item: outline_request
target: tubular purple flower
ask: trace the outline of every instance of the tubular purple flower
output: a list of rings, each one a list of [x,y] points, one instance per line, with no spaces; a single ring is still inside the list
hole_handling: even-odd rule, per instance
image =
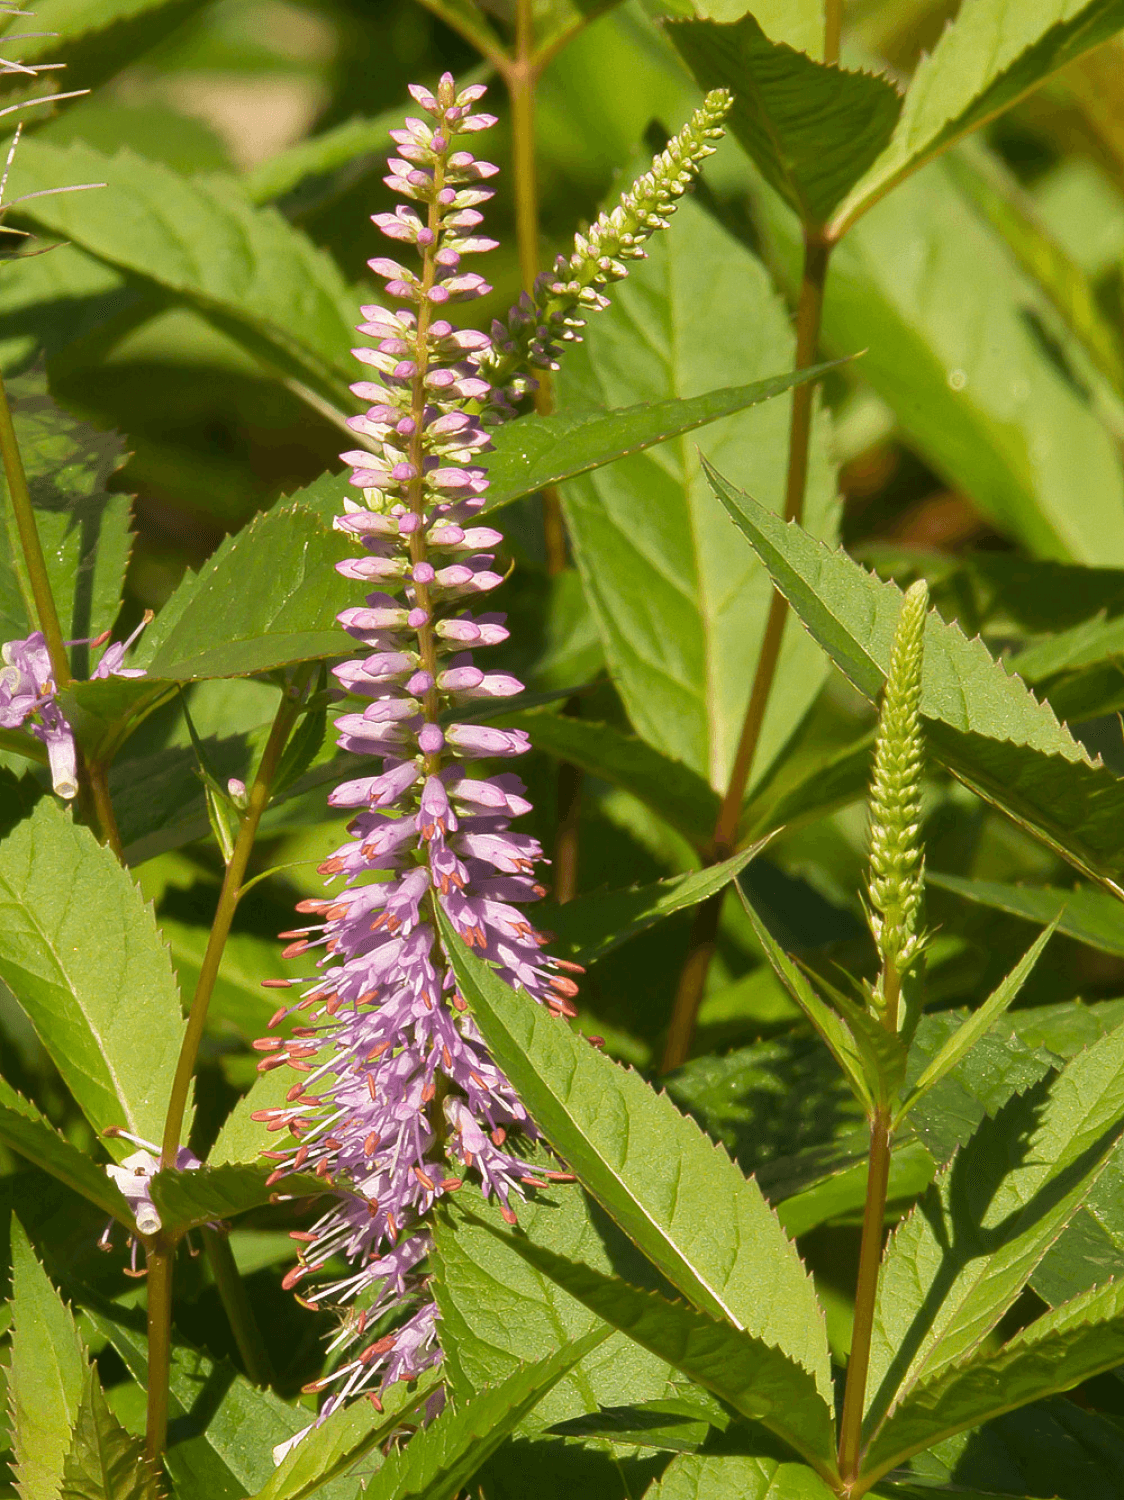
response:
[[[381,256],[370,261],[397,307],[364,306],[360,330],[378,342],[355,355],[376,376],[352,387],[370,406],[349,424],[375,448],[344,454],[364,503],[347,500],[336,525],[363,546],[339,571],[376,588],[338,618],[366,653],[333,669],[340,684],[364,705],[341,714],[336,723],[341,747],[382,761],[381,772],[346,781],[329,794],[330,805],[356,809],[346,841],[319,868],[343,886],[331,897],[299,903],[314,923],[289,934],[288,957],[319,955],[312,978],[268,984],[306,984],[302,998],[273,1019],[304,1013],[291,1038],[262,1038],[263,1070],[289,1065],[300,1074],[284,1105],[254,1116],[296,1142],[274,1153],[277,1179],[294,1170],[314,1171],[338,1191],[329,1208],[306,1233],[286,1286],[315,1281],[309,1306],[327,1302],[346,1309],[331,1349],[347,1351],[341,1366],[313,1388],[334,1387],[323,1414],[354,1393],[415,1376],[440,1359],[436,1308],[425,1292],[426,1214],[471,1171],[514,1223],[512,1203],[536,1177],[509,1137],[536,1134],[521,1102],[491,1059],[460,997],[433,918],[439,904],[463,939],[504,977],[561,1016],[573,1016],[576,987],[521,909],[546,893],[533,872],[543,853],[534,838],[509,831],[510,820],[529,810],[522,783],[511,773],[485,778],[468,774],[463,763],[481,756],[517,757],[530,747],[524,733],[456,720],[462,704],[521,692],[517,679],[477,668],[467,648],[505,640],[502,615],[466,613],[461,606],[503,582],[492,564],[501,533],[474,524],[488,484],[479,456],[490,443],[472,407],[490,395],[474,361],[491,345],[486,335],[458,331],[436,310],[487,291],[483,278],[461,270],[461,258],[493,246],[475,232],[494,167],[455,147],[456,137],[494,122],[469,110],[483,89],[457,90],[447,74],[436,91],[410,90],[431,122],[410,118],[398,132],[387,183],[416,205],[373,218],[387,236],[417,251],[417,269]],[[337,1255],[349,1262],[347,1273],[322,1279]]]
[[[26,638],[5,642],[0,650],[0,727],[14,729],[26,726],[46,747],[54,792],[68,800],[74,799],[78,792],[77,753],[73,732],[57,703],[57,691],[45,638],[41,632],[35,631]],[[144,676],[144,669],[123,667],[124,654],[152,617],[150,612],[126,641],[108,646],[93,674],[93,678]],[[104,636],[86,644],[97,644],[105,640]]]

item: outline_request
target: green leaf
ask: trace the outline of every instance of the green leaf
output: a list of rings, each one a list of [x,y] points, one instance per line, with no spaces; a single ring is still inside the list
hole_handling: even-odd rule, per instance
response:
[[[208,1156],[209,1165],[216,1168],[249,1164],[258,1165],[261,1153],[276,1144],[275,1137],[267,1132],[265,1125],[252,1119],[254,1113],[266,1109],[281,1107],[292,1084],[288,1069],[278,1068],[259,1075],[248,1091],[237,1103],[226,1120]]]
[[[403,1500],[415,1496],[422,1500],[452,1500],[534,1406],[568,1371],[608,1336],[608,1329],[595,1329],[579,1340],[567,1344],[537,1363],[517,1369],[502,1384],[486,1389],[456,1408],[447,1408],[436,1421],[421,1431],[403,1448],[391,1453],[365,1488],[368,1500]]]
[[[808,1372],[824,1395],[830,1389],[827,1345],[820,1310],[810,1278],[757,1187],[664,1096],[658,1095],[636,1074],[613,1063],[524,994],[512,990],[464,946],[441,913],[441,933],[461,991],[498,1066],[511,1081],[538,1127],[587,1188],[674,1286],[709,1313],[782,1348]]]
[[[37,1258],[19,1221],[13,1217],[11,1231],[13,1324],[8,1389],[14,1432],[14,1451],[21,1500],[56,1500],[74,1425],[78,1415],[86,1379],[87,1356],[70,1311],[60,1299]]]
[[[306,1408],[290,1405],[268,1391],[258,1390],[224,1362],[217,1362],[187,1345],[176,1341],[172,1349],[169,1413],[173,1438],[164,1461],[179,1494],[217,1500],[237,1500],[256,1493],[274,1477],[273,1448],[306,1428],[311,1415]],[[147,1389],[148,1359],[143,1324],[134,1329],[119,1308],[87,1306],[85,1310],[91,1324],[119,1354],[134,1380]],[[317,1495],[317,1500],[354,1500],[355,1482],[339,1478]]]
[[[762,840],[723,862],[699,871],[627,890],[594,892],[578,898],[561,907],[544,905],[537,910],[541,925],[552,933],[552,950],[582,964],[592,964],[625,942],[677,912],[695,906],[722,890],[761,850],[767,841]]]
[[[871,1353],[869,1422],[875,1426],[923,1380],[929,1380],[972,1353],[1013,1303],[1040,1261],[1088,1196],[1113,1153],[1124,1122],[1124,1027],[1119,1027],[1067,1064],[1046,1094],[1041,1087],[1017,1099],[984,1125],[894,1234],[884,1256]]]
[[[699,847],[711,837],[719,803],[716,793],[695,771],[659,752],[643,740],[601,722],[569,716],[550,710],[521,710],[491,721],[527,731],[534,746],[632,793]]]
[[[683,437],[566,483],[562,496],[574,552],[614,679],[636,732],[663,755],[682,762],[714,787],[725,787],[740,736],[771,596],[770,583],[751,557],[731,547],[723,517],[700,466],[699,450],[720,466],[726,465],[770,505],[782,506],[790,397],[709,426],[698,442]],[[794,357],[790,320],[760,262],[691,200],[684,200],[670,229],[650,242],[649,255],[614,292],[613,306],[591,323],[585,341],[571,350],[557,382],[562,413],[667,399],[785,368]],[[789,622],[750,784],[774,761],[820,690],[824,668],[796,622]],[[836,511],[825,423],[817,421],[811,453],[806,522],[816,535],[833,536]],[[756,330],[749,347],[742,330]]]
[[[952,1434],[1029,1403],[1068,1390],[1124,1361],[1124,1286],[1111,1284],[1095,1288],[1039,1317],[996,1352],[975,1357],[919,1384],[898,1406],[869,1447],[863,1470],[877,1477],[900,1464],[904,1459]]]
[[[384,158],[392,144],[389,131],[401,125],[403,110],[399,104],[373,118],[357,117],[299,141],[257,163],[239,179],[242,190],[251,203],[260,206],[284,197],[310,178],[324,177],[369,156],[372,168]]]
[[[816,58],[822,58],[824,47],[824,9],[819,0],[754,0],[751,13],[769,37]],[[746,13],[745,0],[660,0],[659,13],[679,17],[691,17],[723,23],[735,22]]]
[[[713,1393],[743,1415],[766,1426],[828,1478],[833,1475],[835,1464],[832,1417],[826,1401],[810,1373],[770,1343],[684,1304],[670,1301],[557,1255],[519,1236],[500,1235],[512,1248],[603,1319]]]
[[[485,509],[491,511],[541,489],[579,476],[775,398],[836,366],[828,364],[712,391],[700,396],[656,399],[612,410],[584,409],[545,416],[529,415],[498,427],[492,435],[493,450],[486,455],[489,483]]]
[[[734,1455],[686,1455],[673,1461],[658,1482],[647,1491],[645,1500],[827,1500],[833,1493],[814,1471],[802,1465],[766,1457]]]
[[[1120,341],[1101,310],[1093,288],[1082,267],[1068,255],[1039,217],[1032,200],[994,153],[966,148],[950,153],[948,163],[953,177],[968,198],[1005,241],[1024,270],[1044,292],[1058,316],[1083,347],[1091,360],[1118,392],[1124,393],[1124,363]]]
[[[1015,1000],[1057,927],[1056,920],[1045,929],[1027,952],[982,1005],[968,1017],[924,1070],[901,1105],[894,1122],[895,1130],[901,1124],[908,1112],[961,1062]]]
[[[382,1413],[378,1413],[364,1400],[337,1407],[321,1426],[315,1427],[287,1454],[273,1476],[255,1495],[253,1500],[302,1500],[323,1492],[323,1486],[334,1480],[354,1476],[358,1463],[368,1458],[389,1439],[400,1424],[416,1419],[439,1378],[438,1370],[425,1371],[415,1383],[395,1382],[380,1394]]]
[[[106,493],[106,483],[124,460],[121,441],[115,434],[100,432],[66,414],[47,393],[44,373],[36,371],[8,382],[10,404],[52,589],[66,638],[89,638],[112,626],[118,612],[131,542],[128,497]],[[0,638],[6,640],[27,636],[33,624],[24,603],[30,589],[8,497],[6,481],[0,476],[9,546],[0,562]],[[89,647],[79,644],[70,650],[75,675],[87,677],[91,666]]]
[[[1124,488],[1117,446],[1067,365],[1080,364],[1081,352],[1034,281],[1022,272],[995,231],[983,220],[943,160],[900,187],[852,230],[833,253],[823,309],[823,348],[836,355],[863,352],[860,376],[893,411],[902,436],[949,485],[967,495],[991,523],[1041,557],[1108,566],[1124,563]],[[801,249],[791,215],[767,192],[754,199],[770,259],[793,297],[799,284]],[[1080,473],[1068,459],[1077,450],[1084,455]]]
[[[996,117],[1051,74],[1124,27],[1124,4],[1119,0],[1044,0],[1011,8],[1004,0],[968,0],[932,51],[919,65],[909,85],[896,129],[886,149],[857,184],[835,216],[831,230],[837,236],[908,175],[964,135]]]
[[[0,1141],[58,1179],[131,1229],[133,1225],[133,1216],[126,1201],[115,1183],[102,1168],[58,1133],[31,1103],[0,1079]]]
[[[991,909],[999,910],[1039,925],[1055,923],[1058,932],[1100,951],[1124,958],[1124,909],[1119,898],[1094,888],[1076,887],[1070,890],[1046,886],[1019,886],[998,882],[974,880],[933,872],[926,876],[933,885]]]
[[[505,55],[505,49],[499,36],[480,8],[470,0],[421,0],[427,9],[476,48],[484,57],[493,63],[498,63]]]
[[[840,1067],[855,1096],[867,1111],[873,1111],[877,1077],[880,1071],[878,1059],[871,1056],[864,1035],[856,1035],[820,998],[805,977],[776,941],[740,887],[738,892],[757,939],[776,975],[824,1042]]]
[[[623,1406],[598,1408],[597,1412],[554,1425],[548,1429],[548,1434],[568,1437],[601,1438],[622,1446],[656,1448],[674,1452],[694,1452],[706,1439],[712,1426],[723,1432],[729,1426],[730,1414],[713,1398],[707,1406],[680,1396]]]
[[[152,677],[183,681],[211,677],[249,675],[296,662],[345,654],[349,640],[336,623],[336,615],[356,599],[354,583],[337,574],[334,563],[356,554],[353,541],[303,506],[283,506],[255,519],[248,527],[225,540],[197,574],[185,579],[153,624],[141,658]]]
[[[440,1308],[444,1373],[455,1403],[507,1377],[519,1366],[547,1357],[562,1340],[573,1341],[602,1326],[602,1321],[492,1234],[490,1229],[505,1227],[497,1203],[484,1200],[477,1189],[464,1186],[455,1197],[458,1205],[472,1204],[471,1216],[439,1214],[434,1224],[433,1293]],[[621,1334],[615,1332],[570,1371],[523,1422],[522,1435],[537,1436],[552,1423],[581,1416],[600,1406],[640,1401],[667,1396],[669,1367]],[[651,1272],[640,1254],[577,1185],[558,1184],[540,1190],[519,1208],[520,1228],[538,1244],[599,1269],[641,1279]],[[527,1160],[548,1169],[557,1165],[543,1147],[532,1147]]]
[[[299,1197],[323,1192],[323,1181],[308,1174],[295,1174],[286,1178],[282,1187],[270,1187],[266,1180],[273,1163],[206,1166],[189,1172],[159,1172],[152,1179],[152,1198],[167,1232],[177,1235],[212,1221],[223,1220],[269,1203],[274,1193],[283,1192],[286,1196]]]
[[[704,91],[724,86],[735,95],[728,126],[768,181],[811,230],[820,228],[889,142],[902,107],[902,99],[887,78],[825,65],[785,44],[771,41],[751,13],[730,25],[701,21],[673,22],[668,33]]]
[[[58,696],[59,704],[81,747],[90,757],[108,763],[113,759],[123,743],[150,713],[162,705],[176,690],[174,685],[146,676],[142,678],[113,677],[82,682],[74,682]]]
[[[65,58],[69,68],[59,88],[90,87],[102,78],[106,67],[119,72],[122,58],[132,57],[201,8],[206,0],[36,0],[35,31],[47,34],[21,40],[17,54],[20,61],[38,63]],[[117,65],[98,66],[106,49],[112,50]]]
[[[0,847],[0,922],[6,937],[0,952],[0,977],[10,987],[87,1118],[99,1134],[116,1125],[150,1141],[160,1138],[183,1028],[180,1000],[166,948],[160,942],[152,911],[109,849],[99,845],[88,828],[75,826],[51,799],[43,799]],[[124,1142],[109,1142],[119,1157],[134,1149]]]
[[[334,262],[273,210],[252,207],[233,181],[218,176],[186,178],[168,167],[123,150],[111,158],[76,142],[63,148],[31,137],[21,141],[9,183],[10,198],[76,183],[103,183],[97,190],[38,198],[21,206],[19,213],[113,266],[182,299],[278,371],[349,411],[354,408],[349,392],[354,315],[353,298]]]
[[[145,1459],[142,1443],[124,1430],[108,1407],[96,1373],[91,1369],[88,1373],[71,1445],[66,1457],[59,1500],[159,1500],[160,1490],[154,1470]]]
[[[1111,885],[1124,871],[1118,819],[1124,812],[1124,786],[1100,765],[1095,766],[1048,706],[1037,701],[1020,679],[1009,675],[978,640],[969,641],[958,628],[932,613],[927,620],[922,708],[930,751],[974,791],[1013,817],[1078,867]],[[716,491],[805,626],[862,694],[876,702],[884,680],[902,593],[893,582],[878,580],[842,552],[833,552],[795,525],[787,525],[709,469]]]

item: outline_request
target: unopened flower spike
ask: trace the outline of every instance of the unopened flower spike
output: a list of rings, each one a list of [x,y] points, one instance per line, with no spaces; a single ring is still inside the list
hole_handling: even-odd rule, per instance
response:
[[[905,594],[893,642],[878,730],[870,795],[870,863],[868,920],[884,966],[892,966],[899,975],[906,973],[924,946],[924,935],[919,931],[924,883],[924,852],[920,833],[921,785],[924,763],[924,745],[920,711],[925,624],[928,611],[928,588],[924,580],[916,581]]]
[[[344,1357],[316,1390],[331,1390],[320,1417],[351,1395],[417,1376],[439,1360],[437,1310],[426,1286],[427,1215],[471,1173],[512,1223],[514,1203],[536,1179],[513,1137],[535,1135],[524,1107],[490,1056],[461,999],[434,920],[439,905],[466,943],[503,976],[559,1015],[573,1016],[574,966],[549,957],[522,907],[546,894],[534,871],[543,854],[536,840],[508,826],[531,808],[518,777],[471,775],[467,765],[480,757],[516,757],[530,748],[527,734],[458,717],[475,699],[505,699],[523,690],[516,677],[476,667],[471,651],[506,639],[502,615],[469,607],[504,581],[492,564],[501,533],[477,523],[488,482],[480,457],[491,444],[475,413],[491,394],[477,362],[491,349],[488,335],[454,327],[445,309],[490,290],[463,260],[494,245],[478,232],[495,166],[474,158],[460,140],[494,123],[474,108],[484,88],[458,89],[447,74],[434,93],[412,87],[420,113],[391,135],[397,147],[386,182],[410,202],[373,219],[409,255],[409,265],[380,255],[369,266],[386,281],[387,305],[366,305],[360,329],[374,344],[354,351],[370,375],[352,388],[369,406],[349,423],[372,446],[344,454],[363,502],[347,501],[335,524],[363,549],[337,569],[369,592],[338,618],[362,650],[333,671],[355,703],[335,720],[341,748],[382,763],[335,788],[328,802],[353,812],[348,838],[319,868],[336,892],[299,903],[307,922],[285,934],[287,957],[304,961],[306,979],[266,982],[303,991],[273,1019],[298,1018],[290,1035],[261,1038],[262,1070],[288,1066],[296,1076],[285,1103],[255,1116],[279,1134],[275,1179],[293,1171],[314,1172],[332,1191],[328,1207],[308,1230],[297,1231],[298,1262],[284,1281],[308,1305],[340,1308],[341,1322],[330,1348]]]
[[[539,275],[530,294],[525,292],[504,323],[493,323],[491,349],[478,357],[477,366],[493,387],[492,402],[502,416],[510,415],[512,403],[534,388],[531,368],[556,370],[563,343],[580,341],[588,314],[608,307],[607,286],[628,276],[627,261],[645,258],[644,242],[668,224],[678,202],[723,134],[722,123],[733,104],[729,90],[717,89],[708,93],[702,106],[608,214],[603,212],[585,234],[577,234],[573,253],[557,257],[552,271]]]

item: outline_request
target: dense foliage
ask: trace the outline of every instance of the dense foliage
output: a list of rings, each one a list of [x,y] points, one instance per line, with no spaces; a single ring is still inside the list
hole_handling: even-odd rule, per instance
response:
[[[3,1494],[26,1500],[588,1498],[592,1500],[917,1500],[941,1494],[1115,1500],[1124,1482],[1124,206],[1124,0],[40,0],[32,13],[0,5],[0,107],[9,129],[0,199],[0,448],[6,545],[0,558],[0,1253],[7,1280]]]

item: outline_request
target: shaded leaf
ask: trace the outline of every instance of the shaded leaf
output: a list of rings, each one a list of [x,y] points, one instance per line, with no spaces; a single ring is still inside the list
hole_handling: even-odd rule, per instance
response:
[[[21,142],[8,187],[11,197],[81,182],[106,184],[95,191],[42,197],[20,207],[22,215],[114,266],[183,299],[273,367],[349,410],[354,313],[351,294],[333,261],[273,210],[251,207],[234,182],[218,176],[186,178],[170,168],[123,150],[111,158],[77,142],[61,148],[31,136]]]
[[[632,793],[693,842],[700,846],[710,838],[718,808],[718,796],[695,771],[655,750],[642,739],[626,734],[611,725],[543,710],[524,710],[507,714],[494,722],[528,731],[534,746]]]
[[[56,1131],[32,1103],[22,1097],[0,1078],[0,1141],[58,1179],[128,1227],[132,1227],[133,1217],[128,1205],[116,1184],[103,1169]]]
[[[1001,113],[1054,72],[1124,27],[1124,7],[1119,0],[1049,0],[1013,8],[1003,0],[973,0],[961,7],[955,23],[944,32],[932,53],[922,59],[909,85],[893,138],[837,212],[832,228],[838,235],[906,176],[961,137]]]
[[[600,891],[581,896],[563,906],[543,906],[537,909],[541,926],[552,933],[552,950],[584,964],[595,962],[620,945],[677,912],[691,908],[720,891],[758,854],[766,841],[761,841],[727,860],[703,870],[663,880],[647,886],[618,891]]]
[[[440,1309],[445,1376],[455,1402],[507,1377],[520,1365],[546,1358],[563,1339],[571,1342],[602,1326],[602,1321],[489,1231],[506,1227],[495,1201],[485,1201],[476,1189],[465,1186],[455,1196],[460,1208],[471,1205],[471,1215],[439,1214],[434,1225],[433,1292]],[[667,1396],[669,1367],[620,1333],[614,1333],[570,1370],[524,1421],[520,1433],[536,1435],[552,1423],[579,1416],[595,1408]],[[606,1215],[575,1184],[552,1184],[519,1206],[520,1228],[538,1244],[599,1269],[642,1280],[652,1274],[642,1257]],[[543,1147],[532,1147],[526,1159],[547,1170],[556,1164]]]
[[[538,1127],[587,1188],[674,1286],[710,1313],[777,1345],[807,1370],[824,1394],[829,1388],[827,1341],[811,1280],[755,1184],[663,1096],[656,1094],[638,1075],[613,1063],[524,994],[514,991],[462,944],[442,913],[441,932],[462,993],[497,1064],[510,1079]]]
[[[60,408],[47,393],[45,374],[39,369],[8,382],[9,398],[51,586],[65,638],[88,638],[112,626],[118,613],[131,542],[128,497],[106,493],[106,484],[124,460],[123,444],[116,434],[97,431]],[[34,624],[23,603],[30,589],[4,479],[0,474],[0,486],[9,546],[0,560],[0,639],[8,640],[28,635]],[[77,676],[88,676],[91,665],[89,647],[84,644],[71,647],[72,666]]]
[[[556,1424],[548,1430],[551,1434],[569,1437],[602,1438],[619,1445],[657,1448],[675,1452],[694,1452],[706,1439],[712,1426],[724,1431],[730,1422],[729,1413],[716,1401],[707,1407],[682,1397],[670,1397],[643,1403],[599,1409],[582,1417]]]
[[[123,1429],[108,1407],[96,1373],[91,1369],[88,1373],[70,1448],[67,1454],[59,1500],[159,1500],[161,1492],[153,1469],[145,1459],[142,1443]]]
[[[704,92],[723,86],[735,95],[728,126],[769,182],[808,227],[820,227],[888,144],[903,104],[888,78],[822,64],[785,44],[771,41],[751,13],[728,25],[697,21],[674,22],[668,29],[672,40],[687,62]]]
[[[930,871],[926,877],[936,888],[947,890],[970,901],[1041,925],[1056,922],[1059,932],[1100,951],[1124,958],[1124,906],[1119,898],[1095,888],[1076,887],[1070,890],[1046,886],[1025,886],[989,881],[972,880]]]
[[[56,1500],[74,1425],[82,1400],[87,1371],[87,1354],[68,1307],[60,1299],[37,1258],[19,1221],[13,1217],[11,1235],[13,1324],[8,1383],[17,1479],[21,1500]]]
[[[751,1419],[769,1428],[829,1478],[835,1465],[832,1417],[826,1402],[809,1372],[774,1346],[738,1328],[678,1302],[671,1302],[557,1255],[521,1237],[508,1234],[501,1236],[511,1247],[605,1320]]]
[[[738,475],[766,504],[782,507],[790,396],[708,426],[699,440],[677,439],[570,481],[562,491],[573,551],[616,685],[635,730],[657,751],[683,763],[714,787],[725,787],[736,754],[772,593],[768,580],[752,558],[731,547],[723,516],[700,465],[700,452]],[[613,304],[590,325],[586,339],[571,351],[557,381],[562,413],[691,395],[716,384],[771,374],[793,362],[791,322],[760,262],[689,198],[683,202],[670,229],[650,242],[649,255],[614,292]],[[823,665],[794,620],[786,627],[776,687],[766,714],[751,783],[773,762],[813,702],[823,680]],[[825,419],[819,419],[813,435],[806,512],[808,526],[816,535],[833,536],[836,512]],[[744,329],[755,329],[749,346]]]
[[[109,849],[99,845],[88,828],[75,826],[51,799],[43,799],[0,847],[0,923],[6,935],[0,953],[0,975],[18,1000],[80,1107],[99,1134],[116,1125],[149,1140],[159,1140],[182,1034],[180,999],[167,952],[160,940],[151,909]],[[118,1157],[134,1149],[125,1142],[109,1142]]]
[[[405,1447],[390,1454],[365,1488],[370,1500],[405,1500],[413,1495],[428,1500],[452,1500],[486,1460],[561,1377],[608,1335],[608,1329],[596,1329],[534,1364],[520,1367],[499,1385],[484,1390],[456,1408],[448,1407],[433,1423],[418,1433]]]

